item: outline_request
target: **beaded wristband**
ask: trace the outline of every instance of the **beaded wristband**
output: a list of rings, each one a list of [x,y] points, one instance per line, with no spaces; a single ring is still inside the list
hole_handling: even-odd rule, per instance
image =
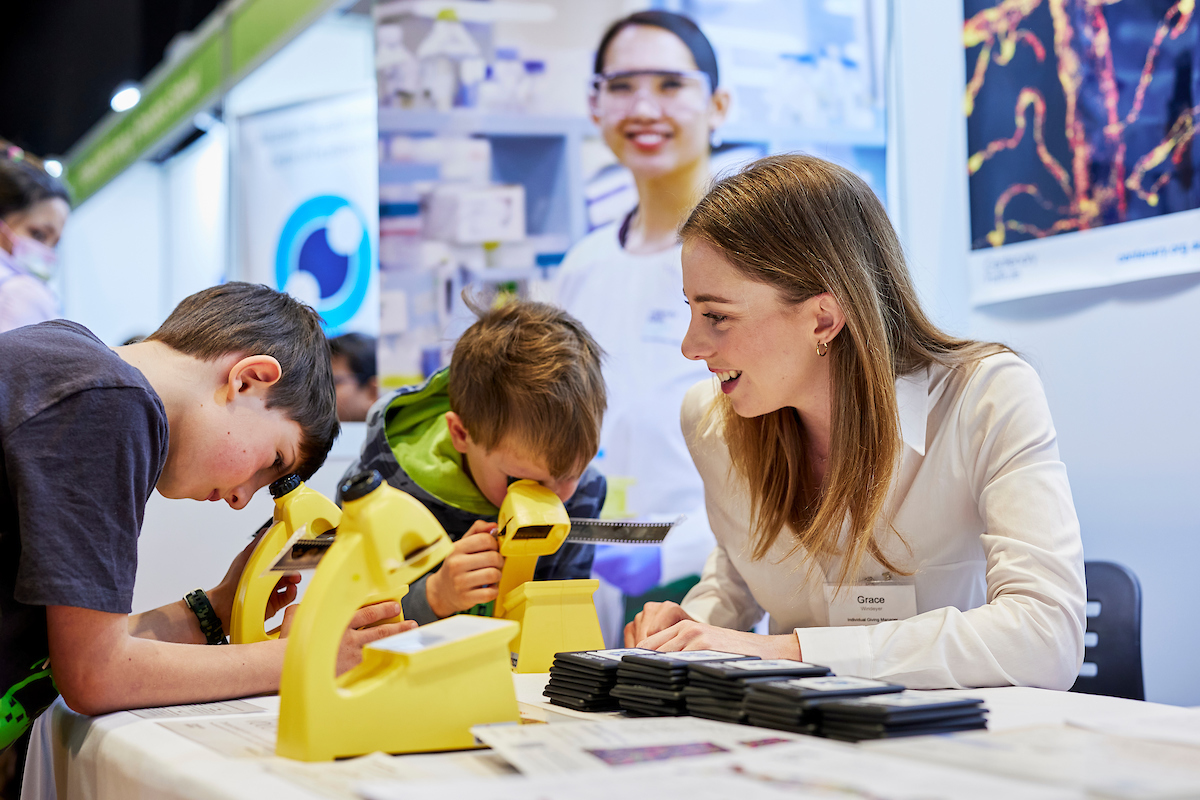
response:
[[[221,622],[206,594],[202,589],[196,589],[185,596],[184,601],[196,616],[199,622],[200,628],[209,645],[219,645],[227,643]]]

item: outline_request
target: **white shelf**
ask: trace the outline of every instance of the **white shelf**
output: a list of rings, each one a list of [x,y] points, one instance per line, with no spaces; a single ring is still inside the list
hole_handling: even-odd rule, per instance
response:
[[[401,109],[379,109],[378,125],[380,133],[423,133],[494,136],[582,136],[595,133],[595,127],[588,118],[581,117],[507,113],[487,113],[471,109],[458,109],[448,112]]]
[[[801,126],[762,126],[740,123],[721,127],[717,132],[725,142],[742,143],[765,143],[773,150],[784,148],[789,145],[808,144],[840,145],[864,147],[886,147],[886,131],[882,126],[870,129],[826,128],[808,128]]]
[[[479,269],[462,266],[461,268],[470,282],[481,282],[493,284],[526,281],[543,277],[543,268],[531,265],[524,267],[487,267]]]

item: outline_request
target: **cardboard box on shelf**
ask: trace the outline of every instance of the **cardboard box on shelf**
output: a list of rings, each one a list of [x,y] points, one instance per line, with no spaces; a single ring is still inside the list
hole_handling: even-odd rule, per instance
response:
[[[455,244],[481,244],[487,242],[513,242],[522,240],[526,237],[525,198],[524,187],[518,184],[480,187],[448,185],[438,187],[429,195],[425,225],[426,236]]]

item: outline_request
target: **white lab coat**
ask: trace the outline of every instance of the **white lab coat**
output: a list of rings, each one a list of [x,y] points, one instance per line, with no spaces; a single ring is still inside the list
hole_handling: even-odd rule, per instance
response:
[[[609,395],[596,465],[607,477],[631,477],[635,481],[627,490],[627,510],[635,516],[668,518],[684,513],[688,520],[669,535],[662,551],[661,583],[668,583],[688,575],[699,574],[714,543],[704,512],[703,486],[683,439],[678,416],[684,395],[695,382],[712,377],[704,363],[684,358],[680,349],[690,318],[682,289],[681,246],[645,256],[627,253],[618,240],[618,223],[599,228],[577,243],[568,253],[551,290],[552,299],[581,321],[606,353],[603,370]]]

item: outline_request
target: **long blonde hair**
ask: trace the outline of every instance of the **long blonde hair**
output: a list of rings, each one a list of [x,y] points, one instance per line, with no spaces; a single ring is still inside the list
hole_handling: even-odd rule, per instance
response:
[[[895,380],[933,363],[956,367],[969,366],[986,355],[1008,349],[1002,346],[951,337],[937,328],[921,310],[899,242],[884,209],[867,184],[848,170],[807,155],[784,155],[765,158],[718,182],[695,208],[681,229],[681,238],[704,241],[718,248],[732,265],[749,278],[776,287],[786,302],[798,303],[828,291],[845,314],[845,326],[829,344],[832,378],[830,463],[824,487],[816,485],[805,450],[804,428],[794,409],[785,408],[754,418],[738,417],[727,397],[719,396],[717,409],[734,467],[747,481],[752,499],[753,557],[760,560],[768,553],[786,525],[795,533],[795,551],[803,548],[813,556],[844,555],[838,585],[856,573],[867,554],[887,569],[904,575],[906,571],[886,558],[875,532],[902,449]],[[850,531],[844,550],[838,540],[848,514]]]

